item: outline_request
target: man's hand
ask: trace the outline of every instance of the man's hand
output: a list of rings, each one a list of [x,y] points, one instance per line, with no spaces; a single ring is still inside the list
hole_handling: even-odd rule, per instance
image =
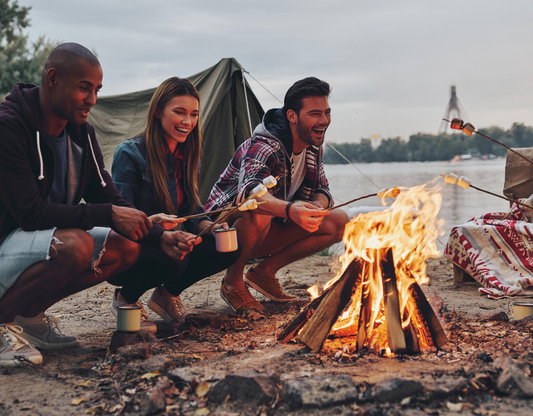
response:
[[[289,212],[289,217],[293,222],[309,232],[316,232],[319,228],[324,216],[329,215],[329,212],[317,207],[316,205],[306,202],[298,202],[291,205]]]
[[[134,208],[131,208],[113,205],[112,208],[112,218],[114,226],[117,231],[134,241],[136,241],[146,236],[152,227],[152,223],[144,213]]]
[[[187,221],[183,218],[179,218],[175,215],[170,215],[162,213],[158,213],[160,214],[155,214],[148,217],[152,222],[157,223],[167,230],[171,230],[176,227],[180,223]]]
[[[201,244],[202,238],[189,233],[181,231],[166,231],[161,235],[160,242],[160,248],[169,256],[177,260],[183,260],[186,254],[192,251],[195,245]]]

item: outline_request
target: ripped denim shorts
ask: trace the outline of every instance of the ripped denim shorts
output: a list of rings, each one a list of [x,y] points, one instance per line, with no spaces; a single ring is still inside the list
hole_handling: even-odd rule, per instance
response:
[[[42,261],[49,260],[52,240],[58,244],[62,244],[54,235],[56,228],[46,230],[30,231],[24,231],[20,228],[17,228],[8,235],[0,245],[0,298],[12,287],[23,272],[32,265]],[[102,272],[98,267],[101,257],[105,251],[105,246],[110,229],[106,227],[93,227],[95,228],[85,231],[90,234],[94,241],[94,248],[91,261],[87,268],[98,273]]]

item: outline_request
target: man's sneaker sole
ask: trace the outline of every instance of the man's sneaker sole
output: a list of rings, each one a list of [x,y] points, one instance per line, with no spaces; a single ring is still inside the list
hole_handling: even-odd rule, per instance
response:
[[[165,312],[163,308],[162,308],[156,303],[151,299],[149,299],[147,303],[147,306],[154,312],[162,318],[166,323],[170,325],[170,324],[175,321]]]
[[[79,342],[76,340],[68,342],[60,343],[47,343],[40,340],[32,336],[25,332],[23,332],[17,335],[24,339],[38,348],[45,350],[49,350],[66,349],[70,348],[79,347]]]
[[[299,297],[295,297],[287,299],[279,299],[267,292],[263,289],[254,283],[250,281],[245,277],[244,276],[243,280],[245,284],[246,284],[255,290],[262,294],[269,299],[276,302],[288,302],[295,301]]]

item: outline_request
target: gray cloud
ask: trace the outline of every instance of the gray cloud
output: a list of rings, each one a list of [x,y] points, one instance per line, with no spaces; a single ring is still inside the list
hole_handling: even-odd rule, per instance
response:
[[[506,128],[514,121],[533,125],[533,79],[530,75],[533,57],[529,50],[533,40],[533,28],[529,21],[533,11],[533,3],[527,0],[509,2],[459,1],[392,0],[373,2],[342,0],[327,2],[311,0],[255,2],[242,0],[189,2],[168,0],[93,0],[89,2],[58,0],[37,1],[19,0],[19,5],[32,6],[30,36],[33,40],[40,35],[56,40],[74,41],[96,50],[104,68],[104,95],[124,93],[154,87],[167,77],[192,75],[218,62],[221,58],[233,56],[256,78],[280,99],[295,80],[311,75],[327,80],[334,87],[332,96],[333,120],[327,139],[334,141],[355,141],[373,134],[407,137],[416,132],[436,133],[447,103],[450,84],[456,83],[459,97],[472,123],[477,126],[499,125]],[[265,108],[279,106],[277,102],[255,82],[248,80]]]

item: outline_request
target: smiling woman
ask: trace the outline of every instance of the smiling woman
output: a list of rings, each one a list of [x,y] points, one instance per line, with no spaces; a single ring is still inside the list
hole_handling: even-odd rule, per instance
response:
[[[169,230],[183,222],[182,239],[180,249],[187,253],[180,262],[171,258],[158,248],[142,246],[140,257],[134,267],[110,279],[109,283],[123,287],[116,291],[112,306],[115,314],[118,306],[137,303],[140,296],[147,290],[156,287],[147,305],[168,323],[178,320],[185,312],[179,296],[183,290],[202,279],[223,270],[235,262],[240,254],[240,248],[234,252],[220,253],[216,251],[213,235],[208,233],[199,238],[193,236],[213,224],[206,215],[184,222],[178,217],[204,212],[199,196],[199,178],[198,171],[201,141],[199,121],[200,95],[189,80],[173,77],[163,82],[155,91],[149,106],[146,130],[137,136],[118,145],[113,159],[112,174],[116,187],[125,199],[147,214],[153,222],[157,222]],[[156,326],[143,315],[142,329],[156,331]],[[227,224],[218,224],[215,228],[227,228]]]

